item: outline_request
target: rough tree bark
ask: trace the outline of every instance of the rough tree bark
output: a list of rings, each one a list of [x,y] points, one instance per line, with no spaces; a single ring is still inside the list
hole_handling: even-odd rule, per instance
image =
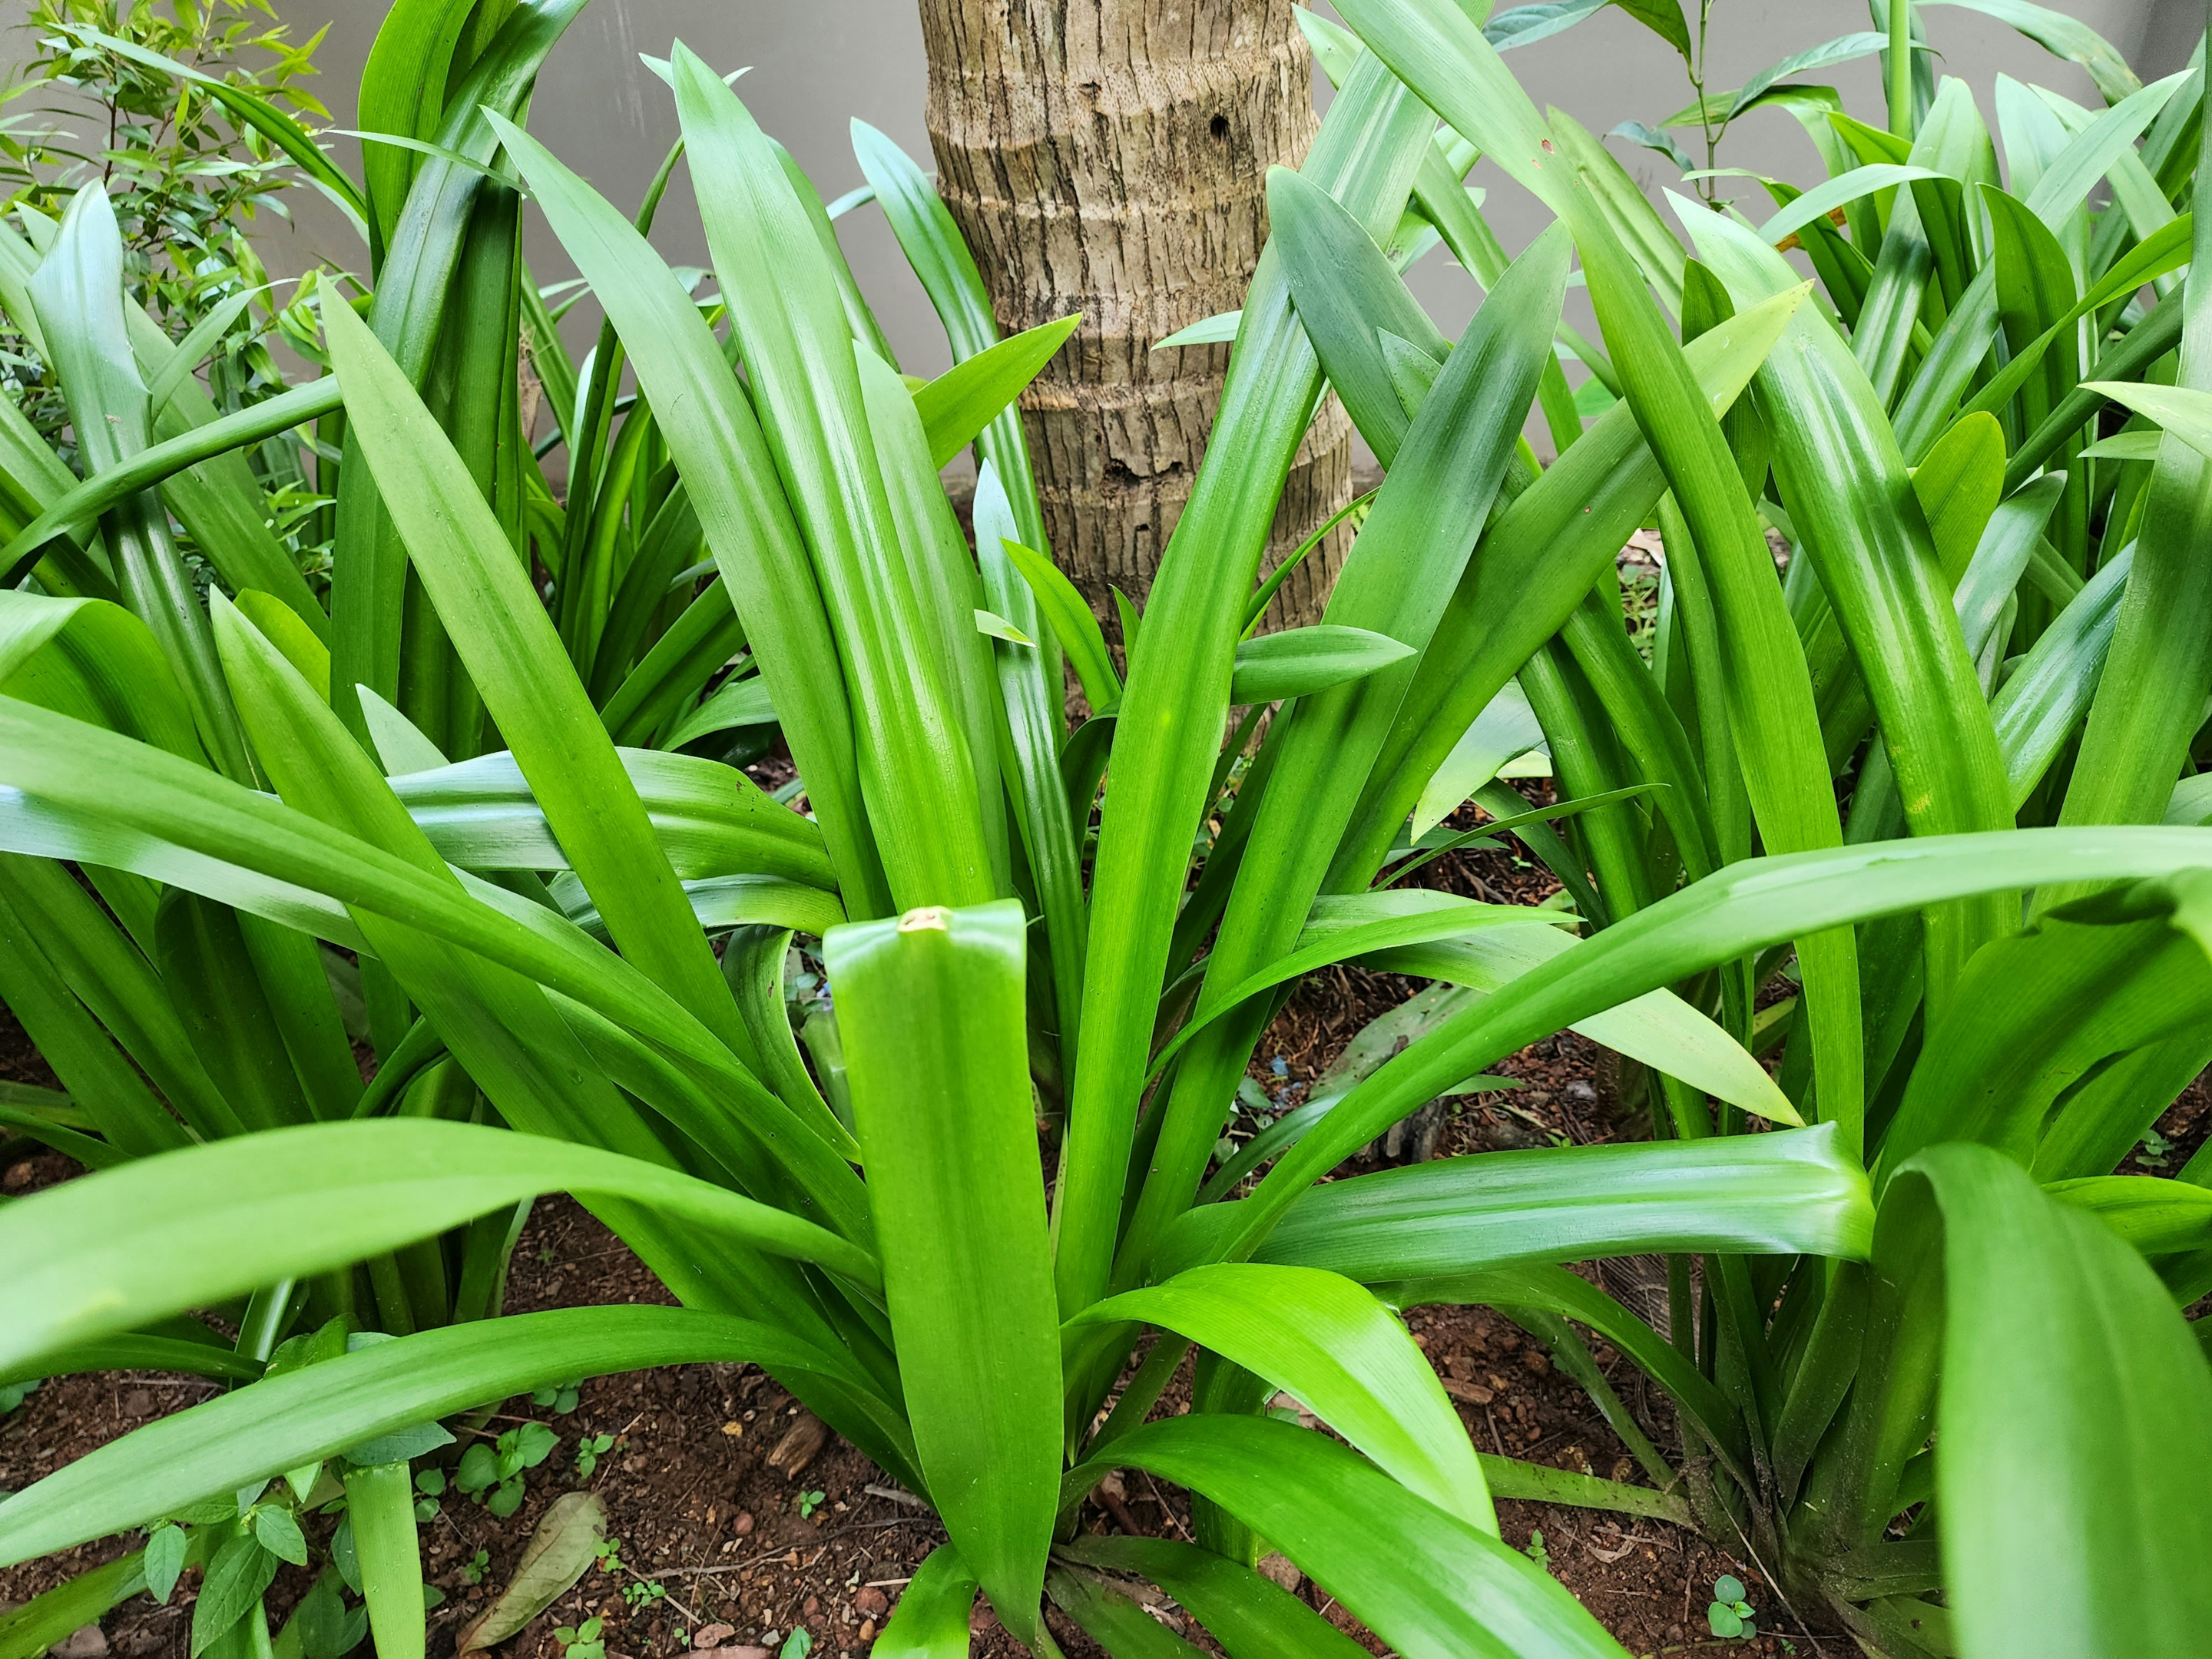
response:
[[[1085,319],[1071,343],[1023,399],[1024,416],[1053,551],[1116,638],[1109,583],[1141,601],[1193,483],[1217,406],[1230,349],[1224,344],[1152,353],[1152,343],[1203,318],[1238,307],[1266,236],[1265,175],[1269,165],[1297,166],[1315,134],[1309,55],[1289,0],[919,0],[931,68],[927,119],[943,196],[980,260],[1002,329],[1021,330],[1079,309]],[[1297,455],[1273,529],[1269,568],[1350,498],[1349,424],[1333,396]],[[1345,549],[1340,529],[1284,586],[1272,623],[1315,620]]]

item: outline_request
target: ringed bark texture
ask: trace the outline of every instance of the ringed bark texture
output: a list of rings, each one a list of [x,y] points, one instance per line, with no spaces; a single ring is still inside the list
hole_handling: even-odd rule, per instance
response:
[[[981,264],[1001,328],[1012,332],[1080,310],[1085,320],[1021,403],[1053,553],[1117,638],[1109,583],[1141,602],[1193,483],[1217,408],[1230,348],[1223,344],[1152,352],[1154,343],[1205,317],[1238,308],[1266,237],[1265,176],[1269,165],[1297,166],[1318,127],[1311,100],[1311,61],[1288,0],[920,0],[931,70],[927,119],[942,194]],[[1267,562],[1269,568],[1350,498],[1349,423],[1333,395],[1301,448],[1277,517]],[[1346,544],[1341,528],[1284,585],[1270,625],[1316,620]]]

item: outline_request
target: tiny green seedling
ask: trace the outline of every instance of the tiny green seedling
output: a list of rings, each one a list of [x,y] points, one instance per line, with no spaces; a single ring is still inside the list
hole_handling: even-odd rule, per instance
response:
[[[556,1626],[554,1635],[566,1659],[605,1659],[605,1644],[601,1638],[603,1620],[596,1616],[584,1621],[580,1626]]]
[[[595,1472],[599,1460],[614,1447],[615,1437],[611,1433],[584,1436],[579,1443],[575,1463],[576,1474],[580,1480],[589,1480]]]
[[[666,1597],[668,1592],[665,1585],[654,1580],[637,1579],[623,1587],[623,1595],[627,1605],[635,1609]]]
[[[566,1415],[576,1410],[580,1394],[580,1382],[571,1382],[544,1385],[533,1390],[531,1396],[533,1404],[542,1408],[550,1408],[557,1415]]]
[[[1532,1530],[1528,1542],[1524,1547],[1524,1553],[1541,1570],[1549,1571],[1549,1557],[1540,1529]]]
[[[1754,1609],[1746,1601],[1746,1586],[1733,1575],[1723,1575],[1713,1584],[1713,1601],[1707,1609],[1708,1626],[1717,1638],[1749,1639],[1756,1634]]]
[[[800,1492],[796,1500],[796,1507],[801,1518],[810,1518],[825,1500],[826,1493],[821,1490],[813,1490]]]
[[[419,1495],[413,1509],[417,1524],[427,1524],[436,1518],[441,1510],[439,1499],[446,1491],[447,1483],[446,1474],[441,1469],[433,1467],[417,1472],[414,1478],[414,1486]]]
[[[488,1549],[479,1548],[471,1559],[459,1570],[459,1577],[465,1585],[474,1586],[481,1583],[488,1572],[489,1559]]]
[[[498,1518],[506,1518],[520,1508],[525,1493],[523,1472],[543,1464],[560,1443],[558,1437],[543,1424],[531,1422],[502,1433],[492,1446],[477,1441],[464,1453],[453,1478],[453,1486]]]
[[[2162,1170],[2168,1164],[2172,1149],[2172,1142],[2154,1127],[2142,1134],[2136,1159],[2138,1165],[2145,1170]]]

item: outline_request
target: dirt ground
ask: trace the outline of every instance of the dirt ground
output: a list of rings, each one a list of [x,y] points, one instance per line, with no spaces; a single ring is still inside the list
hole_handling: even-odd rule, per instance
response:
[[[608,1655],[635,1659],[708,1650],[758,1659],[803,1628],[817,1656],[866,1653],[919,1563],[944,1536],[933,1516],[751,1366],[692,1365],[586,1382],[566,1414],[519,1398],[503,1402],[484,1433],[529,1419],[550,1422],[562,1444],[529,1478],[524,1506],[503,1522],[450,1492],[423,1533],[426,1575],[447,1599],[431,1615],[432,1659],[451,1655],[457,1632],[507,1581],[534,1525],[557,1496],[587,1484],[606,1504],[621,1565],[596,1571],[502,1649],[515,1659],[559,1659],[554,1627],[602,1616]],[[1504,1500],[1498,1506],[1505,1540],[1531,1550],[1636,1655],[1849,1654],[1852,1645],[1816,1617],[1810,1629],[1778,1602],[1755,1564],[1667,1523]],[[1510,1322],[1486,1310],[1429,1310],[1409,1317],[1415,1337],[1445,1379],[1476,1448],[1632,1482],[1644,1479],[1585,1396]],[[1570,1033],[1534,1045],[1492,1068],[1524,1086],[1476,1099],[1438,1125],[1435,1153],[1643,1136],[1620,1106],[1604,1052]],[[210,1398],[215,1386],[174,1376],[121,1373],[47,1382],[0,1420],[0,1492],[19,1489],[143,1422]],[[627,1249],[571,1200],[538,1203],[514,1255],[509,1311],[669,1298]],[[1363,1024],[1408,994],[1412,982],[1339,969],[1316,976],[1285,1009],[1255,1058],[1254,1081],[1275,1103],[1291,1105]],[[167,1608],[137,1596],[70,1650],[74,1659],[183,1659],[198,1574],[189,1575]],[[1501,850],[1455,855],[1432,866],[1434,883],[1488,899],[1531,903],[1552,886],[1541,868]],[[1110,1510],[1085,1505],[1085,1528],[1188,1537],[1190,1520],[1184,1498],[1133,1472]],[[0,1606],[19,1601],[121,1552],[119,1540],[0,1573]],[[1745,1582],[1763,1633],[1751,1643],[1711,1639],[1703,1613],[1715,1579],[1726,1572]],[[2200,1079],[2161,1121],[2163,1170],[2176,1169],[2212,1127],[2212,1102]],[[1632,1369],[1601,1345],[1596,1358],[1658,1445],[1674,1443],[1662,1404]],[[76,1166],[15,1143],[0,1153],[0,1188],[18,1194],[70,1176]],[[0,1077],[52,1085],[51,1074],[0,1012]],[[982,1609],[974,1651],[1012,1659],[1023,1650]],[[289,1567],[270,1597],[279,1613],[306,1589],[306,1575]],[[588,1481],[575,1468],[580,1440],[612,1436]],[[1054,1630],[1071,1656],[1102,1651],[1055,1613]],[[1352,1619],[1308,1582],[1298,1593],[1347,1631]],[[1607,1285],[1632,1292],[1638,1263],[1607,1264]]]

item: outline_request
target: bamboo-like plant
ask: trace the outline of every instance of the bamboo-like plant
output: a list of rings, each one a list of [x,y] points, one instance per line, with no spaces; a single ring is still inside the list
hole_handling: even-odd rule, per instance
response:
[[[240,1382],[0,1502],[0,1562],[144,1527],[146,1549],[0,1620],[6,1659],[204,1559],[194,1651],[313,1650],[300,1619],[270,1638],[258,1599],[308,1509],[342,1500],[379,1654],[424,1651],[409,1470],[449,1416],[550,1381],[684,1360],[753,1360],[938,1510],[950,1539],[909,1585],[878,1652],[959,1654],[979,1588],[1016,1636],[1052,1652],[1047,1598],[1119,1655],[1187,1651],[1113,1588],[1148,1577],[1237,1656],[1350,1653],[1348,1639],[1253,1566],[1270,1545],[1405,1655],[1620,1653],[1589,1614],[1497,1530],[1496,1495],[1690,1522],[1760,1562],[1792,1610],[1889,1656],[2196,1651],[2212,1577],[2212,1370],[2178,1309],[2212,1287],[2212,1158],[2167,1181],[2108,1172],[2212,1054],[2212,811],[2191,770],[2212,677],[2200,525],[2212,522],[2212,337],[2188,202],[2202,146],[2203,67],[2143,88],[2102,48],[2102,112],[2006,82],[1997,152],[1962,83],[1911,75],[1912,7],[1891,9],[1886,126],[1801,86],[1833,174],[1764,218],[1678,198],[1685,246],[1588,132],[1528,103],[1498,54],[1547,21],[1441,0],[1350,0],[1309,32],[1339,91],[1304,167],[1280,173],[1206,463],[1121,659],[1049,558],[1012,403],[1067,325],[1000,341],[974,264],[924,174],[878,133],[855,129],[869,185],[944,319],[957,365],[926,385],[900,376],[812,186],[715,72],[679,45],[665,64],[715,269],[703,298],[648,243],[661,185],[625,217],[519,125],[534,70],[581,0],[395,6],[363,86],[371,166],[353,193],[375,258],[369,299],[323,308],[328,375],[219,418],[123,304],[112,217],[97,189],[0,252],[0,305],[63,378],[87,477],[17,436],[5,465],[24,497],[0,620],[0,988],[70,1091],[0,1114],[99,1171],[0,1209],[0,1381],[155,1364]],[[1346,1155],[1494,1061],[1571,1025],[1650,1075],[1652,1144],[1470,1156],[1322,1185]],[[1445,1302],[1505,1309],[1589,1389],[1651,1480],[1631,1486],[1477,1453],[1395,1310]],[[1253,1046],[1302,973],[1344,960],[1437,981],[1411,1042],[1215,1163]],[[1261,553],[1297,445],[1331,388],[1387,467],[1320,626],[1255,640]],[[501,1316],[498,1286],[521,1206],[576,1192],[684,1304]],[[328,611],[272,551],[234,451],[314,422],[337,535]],[[1572,908],[1489,906],[1401,884],[1470,798],[1557,868]],[[1078,1536],[1078,1504],[1115,1467],[1144,1468],[1195,1494],[1197,1544]],[[592,357],[571,366],[516,250],[526,188],[605,315]],[[1509,262],[1461,182],[1480,152],[1559,221]],[[1399,271],[1440,240],[1487,295],[1456,343],[1421,313]],[[1599,1332],[1674,1402],[1682,1443],[1670,1460],[1613,1396],[1577,1329]],[[1648,521],[1668,553],[1650,661],[1625,631],[1613,556]],[[793,935],[819,939],[837,1035],[806,1064],[783,994]],[[1565,1264],[1650,1252],[1670,1261],[1663,1331]],[[558,506],[526,438],[514,385],[526,353],[553,400],[568,480]],[[727,733],[775,720],[796,767],[804,817],[752,784]],[[1562,799],[1529,812],[1495,774],[1540,739]],[[971,443],[981,464],[971,552],[937,474]],[[220,579],[203,604],[168,538],[185,521]],[[2041,40],[2089,52],[2035,7],[1990,3]],[[1577,258],[1602,339],[1561,323]],[[1193,1409],[1146,1420],[1193,1349]],[[1561,452],[1539,470],[1519,436],[1533,404]],[[1286,1389],[1334,1436],[1267,1415]],[[1065,729],[1063,663],[1092,711]],[[380,1059],[358,1084],[349,1017]]]

